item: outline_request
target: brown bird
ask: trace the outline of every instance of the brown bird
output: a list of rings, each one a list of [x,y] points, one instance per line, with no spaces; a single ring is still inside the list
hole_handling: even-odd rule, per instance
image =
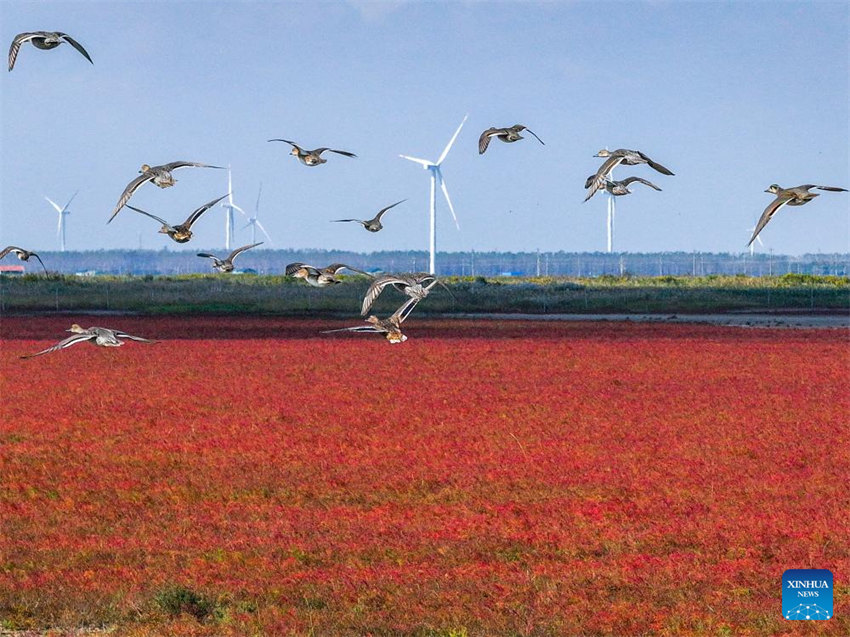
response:
[[[162,228],[157,232],[166,234],[178,243],[184,243],[189,241],[193,235],[191,228],[194,223],[209,209],[228,195],[224,195],[203,205],[192,212],[186,220],[181,224],[173,226],[161,218],[145,211],[126,204],[128,208],[158,221],[162,224]]]
[[[483,154],[487,149],[492,138],[496,136],[501,142],[512,143],[524,138],[520,133],[524,130],[533,135],[541,144],[546,145],[535,133],[523,125],[518,124],[505,128],[498,128],[492,127],[487,129],[480,135],[478,144],[479,154]]]
[[[347,219],[333,220],[333,222],[356,222],[362,224],[367,231],[372,232],[379,232],[383,227],[381,220],[382,217],[387,211],[405,201],[406,199],[395,203],[380,210],[375,217],[369,220]]]
[[[136,190],[144,183],[149,181],[162,188],[166,188],[174,185],[176,181],[171,174],[174,169],[185,167],[203,167],[219,169],[223,169],[223,167],[215,166],[201,163],[184,161],[176,161],[170,163],[158,166],[150,166],[146,164],[142,165],[140,171],[141,175],[130,182],[125,189],[119,199],[107,223],[111,222],[121,209],[129,200]]]
[[[433,275],[426,273],[415,273],[413,274],[386,274],[375,277],[365,293],[361,308],[361,315],[365,316],[377,298],[387,286],[391,286],[412,298],[422,300],[428,295],[432,287],[438,283],[448,290],[446,286]]]
[[[365,320],[370,325],[344,328],[323,331],[322,333],[328,333],[344,331],[356,332],[383,333],[388,341],[392,344],[400,343],[407,340],[407,336],[401,332],[401,324],[409,315],[420,299],[415,297],[409,299],[390,316],[386,319],[380,319],[376,316],[372,315]]]
[[[347,269],[368,276],[372,276],[365,272],[341,263],[334,263],[324,268],[320,269],[310,265],[299,262],[294,262],[286,266],[285,275],[303,279],[310,285],[316,287],[325,287],[329,285],[337,284],[341,282],[336,276],[339,271],[343,269]]]
[[[45,274],[47,274],[47,271],[40,257],[37,253],[14,246],[8,246],[0,252],[0,259],[1,259],[10,253],[14,253],[21,261],[28,261],[31,257],[35,257],[43,267]]]
[[[633,176],[620,181],[608,179],[605,180],[604,186],[606,191],[615,196],[622,196],[630,194],[633,192],[628,189],[629,185],[636,182],[641,183],[658,191],[662,189],[647,180]],[[589,185],[596,175],[591,175],[586,183]]]
[[[291,141],[283,139],[270,139],[269,142],[276,141],[284,142],[289,144],[293,147],[289,154],[296,156],[299,161],[305,165],[310,166],[314,166],[328,162],[320,156],[323,152],[327,151],[354,158],[358,156],[353,153],[324,147],[313,150],[305,150],[295,143]]]
[[[84,56],[89,62],[93,64],[91,57],[81,44],[65,33],[59,32],[38,31],[34,32],[27,32],[21,33],[15,36],[10,47],[8,57],[8,71],[12,70],[22,44],[29,42],[38,49],[45,50],[49,50],[58,47],[61,43],[66,42],[70,44]]]
[[[785,205],[796,206],[804,205],[819,195],[818,193],[810,193],[809,190],[813,188],[826,191],[837,192],[848,192],[846,188],[808,184],[790,188],[781,188],[778,184],[773,184],[764,191],[776,195],[775,199],[768,205],[761,216],[747,245],[751,245],[761,231],[779,209]]]
[[[628,149],[620,149],[613,151],[603,149],[593,156],[607,158],[592,178],[587,179],[585,187],[591,189],[584,201],[589,200],[599,189],[604,187],[606,180],[609,180],[613,169],[620,164],[629,165],[647,164],[657,171],[667,175],[674,175],[670,170],[654,161],[642,152]]]
[[[124,345],[122,339],[126,339],[148,343],[155,343],[156,341],[128,334],[122,331],[99,327],[82,328],[79,324],[73,324],[70,329],[66,330],[75,334],[61,341],[55,345],[31,355],[20,356],[23,358],[30,358],[62,349],[64,349],[81,342],[89,341],[98,346],[107,347],[118,347]]]
[[[228,257],[222,260],[214,255],[207,253],[197,253],[197,256],[202,257],[213,259],[212,267],[221,272],[231,272],[234,270],[234,266],[233,262],[238,255],[247,250],[253,248],[262,244],[262,242],[255,243],[243,246],[232,251]]]

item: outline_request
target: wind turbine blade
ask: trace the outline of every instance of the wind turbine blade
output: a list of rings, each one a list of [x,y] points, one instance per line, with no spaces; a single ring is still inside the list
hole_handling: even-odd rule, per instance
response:
[[[269,241],[269,243],[273,243],[272,239],[263,226],[258,220],[254,220],[256,224],[267,238]]]
[[[404,155],[398,155],[402,158],[421,164],[423,168],[427,169],[434,165],[434,163],[430,161],[422,159],[412,157]]]
[[[73,200],[76,196],[78,194],[79,190],[78,189],[72,196],[65,205],[62,210],[63,211],[67,210],[67,209]]]
[[[435,163],[439,166],[443,161],[447,155],[456,139],[460,131],[468,117],[468,114],[464,116],[464,117],[461,123],[448,143],[443,152]]]
[[[62,212],[62,208],[57,204],[49,198],[47,196],[43,197],[54,207],[56,211],[60,213]]]
[[[240,228],[240,230],[243,230],[249,227],[253,224],[253,221],[250,221]]]
[[[459,230],[459,224],[451,201],[449,196],[445,182],[440,171],[438,169],[438,177],[441,189],[444,195],[447,202],[453,218],[457,229]]]
[[[255,207],[255,214],[257,214],[259,210],[260,196],[261,198],[262,188],[262,182],[260,182],[259,187],[258,195]]]
[[[232,195],[232,178],[231,169],[228,165],[228,203],[232,205],[233,200]]]
[[[762,240],[761,241],[760,235],[757,235],[756,238],[757,241],[763,248],[764,244]]]

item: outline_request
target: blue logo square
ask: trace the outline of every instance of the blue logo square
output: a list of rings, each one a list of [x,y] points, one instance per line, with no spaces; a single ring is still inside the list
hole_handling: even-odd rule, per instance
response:
[[[827,620],[833,618],[833,576],[830,570],[824,569],[789,569],[784,572],[782,578],[782,615],[787,620]]]

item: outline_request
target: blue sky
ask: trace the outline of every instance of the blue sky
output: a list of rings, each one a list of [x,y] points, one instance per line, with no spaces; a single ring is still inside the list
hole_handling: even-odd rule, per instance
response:
[[[669,178],[644,166],[616,168],[615,178],[638,175],[661,186],[661,193],[636,185],[631,196],[618,198],[616,248],[625,251],[744,251],[750,229],[772,198],[764,188],[812,183],[850,187],[850,68],[850,5],[845,2],[105,2],[5,2],[0,3],[0,22],[6,43],[23,30],[61,30],[78,39],[92,55],[93,66],[67,44],[46,52],[25,44],[12,71],[2,78],[2,172],[0,176],[0,242],[41,250],[56,249],[56,215],[43,196],[64,202],[79,188],[68,223],[68,248],[224,249],[224,211],[215,207],[198,222],[192,242],[182,247],[159,233],[157,223],[125,208],[109,226],[106,221],[121,192],[142,166],[183,159],[232,167],[235,202],[251,213],[262,181],[259,216],[278,248],[327,248],[362,251],[427,248],[428,173],[398,154],[436,159],[466,113],[470,117],[442,168],[462,229],[457,232],[442,198],[437,200],[439,250],[588,251],[605,250],[605,197],[598,195],[583,205],[584,181],[602,161],[592,156],[602,147],[639,149],[677,174]],[[845,252],[850,248],[850,193],[826,193],[805,207],[783,208],[761,234],[766,248],[778,253]],[[226,171],[181,169],[174,188],[140,187],[130,203],[172,221],[182,221],[195,207],[227,192]],[[357,160],[329,153],[326,164],[312,169],[295,162],[286,144],[265,141],[279,137],[356,152]],[[528,138],[514,145],[495,142],[479,157],[476,140],[484,128],[524,123],[547,144]],[[381,208],[404,197],[409,200],[386,214],[383,231],[372,235],[358,225],[329,223],[334,218],[369,218]],[[236,240],[251,240],[247,229]]]

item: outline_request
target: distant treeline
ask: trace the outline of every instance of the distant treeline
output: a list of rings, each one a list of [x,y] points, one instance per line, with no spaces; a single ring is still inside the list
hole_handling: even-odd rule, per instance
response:
[[[754,276],[782,275],[786,273],[843,276],[850,274],[850,254],[809,254],[798,256],[739,253],[700,253],[674,252],[652,253],[484,252],[449,252],[437,254],[437,273],[448,276],[552,276],[591,277],[604,275],[667,276],[743,275]],[[210,261],[196,256],[195,251],[147,250],[102,250],[71,252],[39,252],[48,270],[62,274],[175,275],[211,272]],[[270,250],[256,249],[242,254],[236,264],[240,268],[260,274],[282,274],[287,263],[299,261],[322,267],[333,262],[341,262],[366,271],[406,272],[428,270],[428,254],[424,251],[391,251],[367,253],[327,250]],[[25,264],[27,273],[40,271],[39,263],[32,260]],[[20,263],[9,256],[5,264]]]

